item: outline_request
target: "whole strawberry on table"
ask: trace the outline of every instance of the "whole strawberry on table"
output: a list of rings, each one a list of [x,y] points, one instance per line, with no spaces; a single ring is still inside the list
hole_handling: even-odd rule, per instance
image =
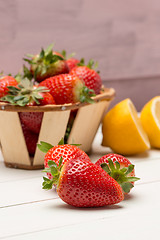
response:
[[[125,194],[128,193],[133,186],[133,182],[140,179],[135,177],[134,166],[129,160],[122,156],[116,154],[112,154],[104,156],[95,163],[96,164],[92,163],[90,159],[87,154],[74,145],[64,144],[63,138],[57,146],[53,146],[50,144],[43,142],[41,142],[38,146],[40,150],[46,153],[44,160],[45,169],[44,172],[46,172],[48,177],[43,177],[43,189],[51,190],[53,186],[56,187],[57,194],[63,201],[70,205],[77,207],[98,207],[102,206],[115,204],[121,202],[124,198]]]

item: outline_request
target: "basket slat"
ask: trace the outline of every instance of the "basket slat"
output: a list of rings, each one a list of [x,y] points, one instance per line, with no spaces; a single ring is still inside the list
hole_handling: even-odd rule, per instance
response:
[[[30,165],[31,163],[30,159],[25,142],[19,118],[18,113],[14,112],[6,112],[0,111],[0,138],[2,149],[4,160],[8,165],[11,165],[15,163],[17,164]]]
[[[68,111],[46,112],[44,112],[43,121],[42,119],[42,124],[39,136],[39,141],[44,141],[49,143],[53,145],[57,145],[57,144],[61,139],[64,136],[66,129],[70,113],[69,109]],[[45,153],[41,152],[37,147],[35,154],[35,156],[33,160],[33,165],[39,165],[43,164],[44,160],[44,157]],[[47,132],[46,130],[47,128]]]
[[[102,118],[104,112],[109,105],[111,103],[108,101],[102,101],[97,103],[88,105],[79,109],[75,120],[70,134],[69,136],[68,143],[70,144],[74,143],[79,144],[81,144],[80,148],[84,151],[87,152],[90,150],[92,142],[96,133]],[[84,137],[85,135],[85,139]]]

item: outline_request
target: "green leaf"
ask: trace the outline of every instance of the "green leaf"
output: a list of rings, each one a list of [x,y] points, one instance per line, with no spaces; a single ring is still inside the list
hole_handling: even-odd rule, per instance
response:
[[[24,99],[16,101],[16,103],[15,101],[16,105],[23,106],[27,105],[29,102],[29,98],[25,97]],[[14,100],[15,100],[15,99],[14,98]]]
[[[52,189],[53,184],[53,180],[51,180],[47,178],[43,177],[43,181],[44,180],[42,184],[44,190],[45,189],[47,190]]]
[[[64,60],[61,56],[54,54],[51,60],[50,59],[50,64],[57,62],[59,60]]]
[[[40,150],[45,153],[46,153],[54,146],[50,144],[42,141],[41,140],[39,145],[38,143],[37,146],[39,149]]]
[[[23,78],[28,78],[30,81],[33,77],[33,76],[29,69],[24,65],[23,66],[23,71],[24,73]]]
[[[59,160],[59,163],[58,167],[60,168],[62,164],[63,160],[63,159],[62,155]]]
[[[59,174],[59,172],[56,165],[56,167],[55,167],[54,166],[50,167],[50,168],[52,176],[55,176]]]
[[[110,166],[111,171],[115,171],[115,167],[112,160],[108,158],[109,168]]]
[[[124,183],[120,184],[122,188],[125,193],[129,193],[132,187],[133,188],[134,187],[132,183],[128,182],[122,182]]]
[[[53,54],[52,51],[48,53],[45,58],[46,62],[51,63],[53,58]]]
[[[32,58],[35,56],[32,54],[26,54],[27,57]]]
[[[124,173],[127,175],[133,171],[134,167],[133,163],[132,165],[131,163],[128,167],[126,172]]]
[[[55,166],[53,167],[57,167],[57,165],[54,161],[50,160],[48,162],[48,166],[50,167]]]
[[[39,55],[39,59],[43,59],[45,55],[45,52],[43,48],[42,47],[40,54]]]
[[[22,100],[26,97],[22,96],[16,96],[15,98],[14,96],[14,101],[17,101]]]
[[[62,50],[61,54],[64,58],[66,61],[67,58],[66,51],[64,50]]]
[[[33,95],[32,94],[32,98],[36,103],[38,106],[40,103],[37,98]]]
[[[50,44],[45,50],[45,55],[48,55],[49,52],[51,52],[54,46],[54,43]]]
[[[9,86],[6,88],[8,88],[10,92],[18,93],[20,90],[19,88],[13,86]]]
[[[72,144],[74,143],[70,144],[70,145],[79,147],[80,146],[83,144]]]
[[[22,59],[30,64],[33,64],[33,60],[27,59],[28,58],[24,58]]]
[[[59,141],[58,145],[64,145],[64,138],[63,138]]]
[[[94,64],[94,60],[92,59],[90,59],[87,65],[88,68],[92,69],[92,68]]]
[[[120,168],[120,163],[117,161],[115,161],[116,169],[119,170]]]
[[[84,58],[81,58],[80,62],[76,65],[78,66],[85,66],[85,62]]]
[[[136,177],[127,177],[127,182],[134,182],[140,180],[140,178]]]
[[[105,163],[101,163],[101,165],[100,165],[102,169],[110,175],[111,172],[109,167],[108,167],[107,163],[103,162]]]

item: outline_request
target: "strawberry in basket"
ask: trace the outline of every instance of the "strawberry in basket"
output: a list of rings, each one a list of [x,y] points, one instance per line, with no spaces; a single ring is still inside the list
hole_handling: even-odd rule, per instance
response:
[[[102,86],[102,81],[100,75],[93,69],[94,61],[92,60],[90,60],[88,64],[85,67],[84,63],[83,58],[80,63],[76,65],[79,65],[75,67],[70,71],[71,76],[72,75],[78,76],[83,82],[84,80],[85,85],[90,89],[94,90],[94,91],[96,95],[100,93]],[[96,63],[95,65],[94,69],[96,67]]]
[[[39,54],[35,55],[27,54],[28,58],[24,58],[24,60],[30,64],[30,71],[32,75],[36,81],[40,82],[49,77],[64,73],[68,73],[69,71],[68,66],[65,60],[61,54],[52,50],[53,48],[53,44],[51,44],[48,48],[44,50],[43,47]]]
[[[49,90],[44,87],[42,87],[34,86],[32,82],[27,79],[23,79],[17,86],[12,85],[7,87],[8,91],[6,95],[0,100],[8,102],[14,105],[24,106],[43,105],[51,104],[55,104],[55,101],[53,97],[49,92]],[[43,112],[19,112],[20,121],[22,126],[22,128],[26,142],[27,147],[30,154],[33,155],[35,151],[39,133],[42,121],[43,116]]]

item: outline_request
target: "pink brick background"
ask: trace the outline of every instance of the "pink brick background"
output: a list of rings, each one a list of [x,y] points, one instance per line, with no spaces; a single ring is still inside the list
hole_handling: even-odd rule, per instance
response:
[[[41,47],[47,47],[51,42],[55,42],[55,48],[59,51],[66,49],[68,53],[76,52],[78,58],[84,57],[88,60],[92,58],[99,62],[99,68],[105,86],[114,87],[116,91],[117,96],[113,104],[127,97],[131,98],[139,111],[147,100],[155,96],[160,94],[160,16],[160,4],[159,0],[83,0],[6,0],[4,1],[0,0],[0,72],[2,69],[6,73],[17,73],[23,63],[22,59],[26,53],[37,53]]]

